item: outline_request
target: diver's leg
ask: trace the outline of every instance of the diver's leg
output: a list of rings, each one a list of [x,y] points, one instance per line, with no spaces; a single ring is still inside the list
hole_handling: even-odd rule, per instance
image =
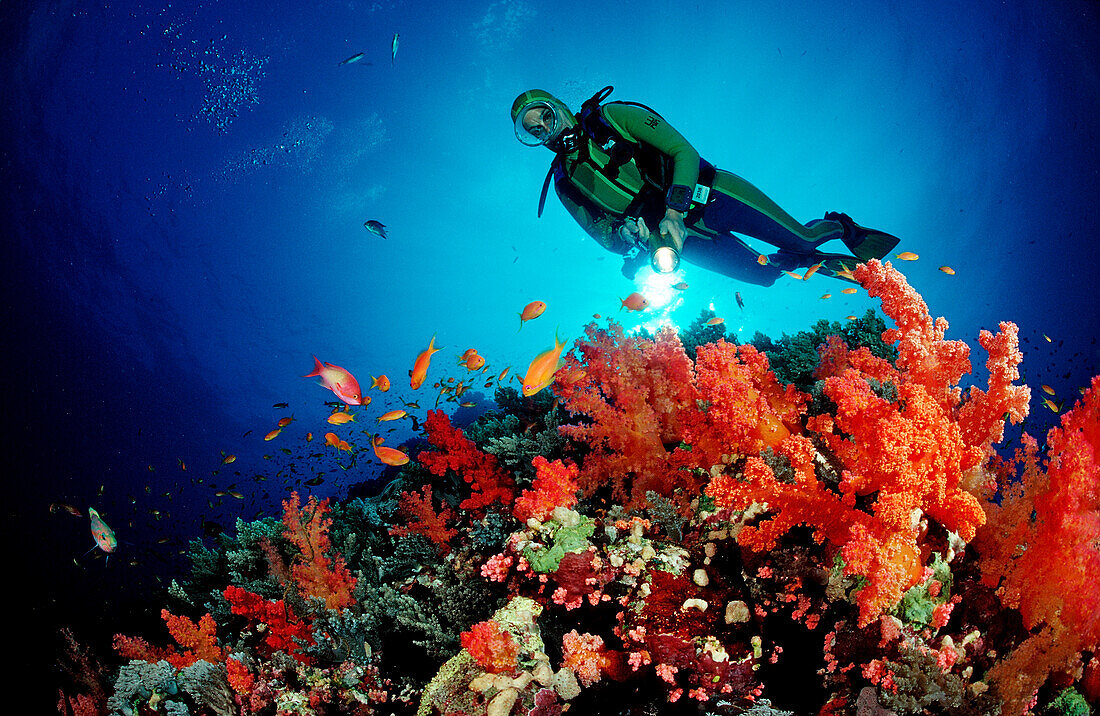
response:
[[[762,265],[757,261],[758,253],[741,240],[729,234],[717,235],[712,240],[689,234],[684,243],[681,258],[687,262],[735,279],[766,287],[771,286],[780,274],[780,269],[769,263]]]
[[[830,240],[843,238],[844,226],[840,221],[824,219],[813,220],[804,225],[797,221],[750,182],[728,171],[720,170],[716,173],[711,198],[704,209],[702,220],[706,228],[719,233],[736,232],[761,240],[785,250],[800,253],[812,252],[820,245]]]

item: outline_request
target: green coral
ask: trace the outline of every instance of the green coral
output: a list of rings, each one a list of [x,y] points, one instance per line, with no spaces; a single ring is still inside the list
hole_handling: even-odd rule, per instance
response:
[[[588,538],[595,533],[595,521],[591,518],[578,515],[579,519],[572,524],[564,525],[552,520],[542,527],[552,542],[549,547],[542,545],[536,547],[533,543],[524,548],[523,554],[534,571],[542,573],[551,573],[557,570],[561,560],[567,553],[578,553],[587,549],[590,545]],[[575,516],[577,513],[569,512]]]
[[[1082,694],[1072,687],[1067,687],[1059,693],[1057,697],[1040,712],[1046,716],[1091,716],[1091,708]]]

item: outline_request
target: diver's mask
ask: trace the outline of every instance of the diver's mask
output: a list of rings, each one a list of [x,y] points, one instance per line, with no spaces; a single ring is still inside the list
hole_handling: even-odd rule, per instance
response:
[[[648,246],[651,266],[656,273],[671,273],[678,268],[680,256],[669,236],[654,233],[650,235]]]
[[[515,122],[515,133],[520,142],[528,146],[544,145],[556,152],[572,153],[577,148],[581,130],[576,125],[570,126],[557,107],[547,101],[535,101],[524,107],[518,112]]]

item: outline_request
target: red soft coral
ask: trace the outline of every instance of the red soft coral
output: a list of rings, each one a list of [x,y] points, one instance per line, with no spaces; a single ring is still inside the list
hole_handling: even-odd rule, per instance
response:
[[[495,621],[487,620],[473,625],[469,630],[461,634],[461,644],[485,671],[492,673],[510,673],[516,670],[519,650],[517,643],[510,633],[502,629]]]
[[[330,558],[326,554],[330,548],[328,533],[332,520],[326,517],[329,510],[327,498],[319,503],[311,494],[305,514],[300,508],[298,492],[294,491],[289,500],[283,500],[284,512],[283,522],[286,536],[302,553],[294,559],[291,569],[291,577],[301,590],[304,596],[323,599],[329,609],[339,610],[355,603],[352,594],[356,581],[347,568],[342,557],[337,555]]]
[[[132,638],[119,634],[114,636],[114,647],[123,658],[154,662],[164,660],[179,670],[201,660],[219,664],[225,656],[223,650],[217,646],[216,625],[212,616],[208,613],[202,616],[197,623],[184,616],[175,616],[165,609],[160,613],[170,633],[183,652],[170,648],[161,648],[153,647],[140,638]]]
[[[702,345],[697,348],[695,386],[705,403],[705,409],[684,412],[684,438],[691,446],[697,463],[705,467],[726,462],[723,456],[744,454],[755,455],[769,447],[776,448],[789,434],[800,432],[800,415],[805,412],[806,397],[791,385],[781,386],[769,367],[767,356],[750,345],[737,345],[721,340],[714,344]]]
[[[311,635],[309,624],[298,618],[282,600],[275,601],[267,600],[240,587],[229,585],[223,592],[224,597],[230,605],[231,613],[248,618],[252,622],[263,624],[264,639],[260,648],[262,655],[268,656],[277,651],[283,651],[303,663],[309,664],[313,660],[300,653],[303,644],[310,645],[315,643]]]
[[[956,386],[961,376],[970,372],[969,348],[964,341],[943,339],[949,323],[942,317],[931,319],[926,302],[889,263],[883,264],[877,260],[872,260],[855,268],[854,275],[872,297],[881,298],[883,311],[894,320],[897,327],[884,332],[882,339],[887,344],[899,342],[897,366],[905,372],[908,380],[924,387],[932,398],[946,410],[953,409],[959,400],[960,389]]]
[[[443,552],[450,551],[449,541],[458,534],[458,530],[447,525],[454,517],[453,511],[445,507],[437,513],[432,505],[432,486],[426,483],[422,487],[420,495],[414,492],[403,491],[399,499],[399,513],[408,519],[407,524],[392,526],[388,531],[392,536],[401,537],[411,534],[420,534],[432,541]]]
[[[577,481],[586,496],[609,484],[613,497],[631,511],[646,505],[646,493],[651,490],[670,497],[680,488],[682,496],[696,494],[701,486],[689,470],[681,469],[695,460],[676,446],[684,439],[684,421],[687,414],[697,410],[692,364],[672,328],[663,328],[653,340],[624,336],[621,326],[612,322],[607,331],[590,324],[586,327],[586,339],[576,341],[580,359],[570,354],[563,371],[576,378],[565,385],[559,383],[554,390],[568,411],[585,414],[592,420],[560,428],[562,433],[588,444],[593,450],[583,460]]]
[[[1005,604],[1018,608],[1032,636],[990,672],[990,678],[1007,702],[1006,713],[1018,713],[1052,670],[1071,667],[1081,652],[1100,648],[1100,593],[1094,583],[1100,571],[1100,422],[1100,376],[1096,376],[1084,396],[1047,435],[1047,459],[1040,461],[1035,440],[1025,440],[1025,449],[1017,452],[1016,463],[1023,463],[1022,482],[1007,486],[1000,505],[991,500],[986,505],[991,525],[974,544],[982,557],[983,578],[990,584],[1000,583],[1000,593]]]
[[[558,506],[570,508],[577,502],[577,483],[578,469],[573,463],[566,464],[559,460],[551,462],[541,455],[533,459],[532,464],[536,469],[536,476],[530,490],[524,490],[521,496],[516,500],[513,511],[514,516],[524,523],[531,518],[544,522]]]
[[[512,503],[514,483],[510,475],[500,467],[495,456],[479,450],[474,442],[465,437],[460,429],[453,428],[447,415],[442,410],[429,410],[424,423],[426,437],[436,450],[420,452],[417,460],[436,476],[442,476],[451,469],[470,485],[473,493],[458,506],[464,510],[479,511],[497,501],[506,506]]]

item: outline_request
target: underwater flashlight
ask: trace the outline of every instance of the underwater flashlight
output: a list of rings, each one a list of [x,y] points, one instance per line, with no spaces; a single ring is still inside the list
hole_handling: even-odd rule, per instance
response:
[[[652,268],[656,273],[669,273],[676,270],[679,263],[679,255],[671,241],[666,235],[651,235],[649,239],[649,250]]]

